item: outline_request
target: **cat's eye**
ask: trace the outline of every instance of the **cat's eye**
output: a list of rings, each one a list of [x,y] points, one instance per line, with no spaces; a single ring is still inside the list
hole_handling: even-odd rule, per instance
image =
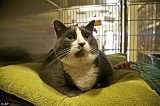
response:
[[[85,34],[85,38],[88,38],[90,35],[90,33],[86,33],[88,34]]]
[[[76,39],[74,38],[76,37],[72,34],[70,34],[66,37],[70,40]]]

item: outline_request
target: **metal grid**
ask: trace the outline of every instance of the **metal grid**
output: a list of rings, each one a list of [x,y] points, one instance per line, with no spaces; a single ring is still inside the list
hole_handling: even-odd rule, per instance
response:
[[[97,6],[102,8],[99,10],[88,10],[82,11],[82,7],[83,9],[86,5],[77,6],[73,6],[69,8],[63,8],[61,11],[61,21],[67,25],[73,25],[77,23],[78,23],[79,26],[84,25],[86,25],[89,21],[94,20],[100,21],[99,25],[97,26],[95,26],[96,34],[95,36],[98,42],[99,48],[105,52],[107,54],[120,53],[122,48],[121,46],[122,44],[121,40],[122,36],[121,31],[121,8],[119,0],[114,0],[114,2],[112,3],[99,3],[95,5],[87,5],[91,7],[89,8],[92,8],[92,6]]]
[[[138,0],[140,1],[134,0],[128,0],[127,5],[127,10],[128,18],[126,21],[126,36],[128,39],[128,48],[127,52],[128,56],[128,60],[136,61],[140,61],[148,63],[152,63],[151,62],[149,55],[154,53],[155,54],[160,53],[160,2],[157,2],[157,0]]]

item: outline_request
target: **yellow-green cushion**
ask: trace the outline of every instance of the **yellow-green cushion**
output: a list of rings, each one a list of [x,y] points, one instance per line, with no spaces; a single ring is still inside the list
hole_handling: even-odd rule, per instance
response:
[[[127,60],[127,58],[125,54],[118,53],[116,54],[107,55],[108,58],[113,65],[114,65],[118,64],[122,62],[126,62]]]
[[[117,80],[116,84],[113,85],[109,87],[100,89],[92,90],[86,93],[76,97],[70,98],[61,94],[55,90],[44,83],[39,77],[37,73],[39,69],[40,64],[36,63],[31,63],[29,64],[13,65],[7,66],[0,68],[0,89],[1,89],[11,94],[13,94],[34,104],[40,106],[160,106],[160,98],[143,80],[138,77],[137,73],[131,70],[117,70],[115,71],[116,75],[116,80]]]

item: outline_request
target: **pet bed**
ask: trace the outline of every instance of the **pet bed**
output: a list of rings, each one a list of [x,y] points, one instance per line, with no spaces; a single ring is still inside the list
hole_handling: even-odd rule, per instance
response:
[[[42,106],[159,106],[160,104],[160,98],[156,92],[150,88],[150,87],[145,81],[140,78],[139,73],[134,70],[130,69],[116,69],[115,71],[116,79],[116,83],[112,85],[109,87],[99,89],[95,89],[85,93],[79,96],[73,97],[71,98],[63,95],[44,83],[39,77],[37,73],[40,69],[40,63],[29,63],[25,64],[13,65],[5,66],[0,68],[0,89],[10,94],[12,94],[35,105]],[[117,57],[117,59],[112,59],[116,57],[112,56],[108,58],[111,60],[118,60],[118,61],[123,57]],[[127,61],[122,59],[121,61]],[[116,62],[112,64],[116,64],[118,62]]]
[[[156,67],[150,64],[145,63],[141,62],[135,62],[132,66],[139,71],[139,72],[141,76],[151,87],[153,89],[160,95],[160,69],[159,69]]]

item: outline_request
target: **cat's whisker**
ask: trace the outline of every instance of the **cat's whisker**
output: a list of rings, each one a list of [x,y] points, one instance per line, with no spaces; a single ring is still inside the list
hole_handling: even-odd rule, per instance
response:
[[[64,59],[69,58],[75,53],[71,51],[64,57]]]
[[[59,59],[62,57],[66,57],[64,56],[68,55],[69,52],[65,52],[65,53],[60,55],[59,57],[58,55]]]
[[[93,46],[91,49],[98,52],[99,50],[97,48],[93,48]]]
[[[66,48],[60,51],[61,52],[70,50],[70,48]]]
[[[71,48],[64,48],[66,49],[62,49],[61,51],[69,50]]]
[[[98,50],[98,49],[92,46],[90,47],[93,49]]]
[[[65,50],[67,51],[64,51],[55,55],[58,57],[59,57],[59,56],[67,54],[67,53],[71,51],[69,50]]]
[[[92,47],[91,46],[91,51],[96,54],[100,53],[99,52],[96,48]]]
[[[57,55],[70,51],[70,48],[66,48],[66,49],[61,50]]]
[[[65,53],[59,56],[56,57],[58,58],[55,58],[52,62],[52,63],[64,56],[68,54],[68,53],[69,52]]]
[[[67,56],[70,58],[74,53],[73,52],[69,52],[71,53]]]
[[[55,56],[57,56],[58,57],[62,55],[66,54],[70,51],[66,51],[66,52],[61,53]]]
[[[93,50],[92,48],[92,52],[98,53],[98,51],[97,50]]]
[[[98,55],[98,53],[96,52],[91,52],[93,53],[91,54]]]
[[[70,53],[69,53],[64,57],[61,59],[66,59],[68,57],[69,59]]]

